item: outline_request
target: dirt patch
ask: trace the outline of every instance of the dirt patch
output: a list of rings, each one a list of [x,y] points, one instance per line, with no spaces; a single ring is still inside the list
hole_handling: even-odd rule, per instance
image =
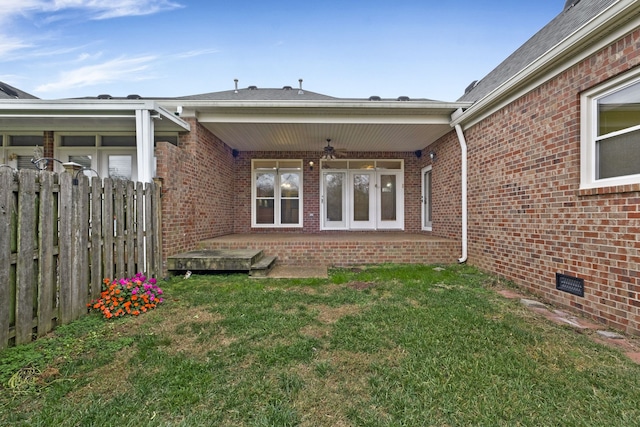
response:
[[[352,282],[349,282],[347,285],[349,288],[357,290],[363,290],[370,289],[374,287],[375,287],[375,283],[369,282],[365,282],[356,281]]]
[[[127,382],[128,374],[131,371],[130,360],[133,355],[135,350],[131,346],[118,351],[114,356],[111,362],[90,372],[81,374],[81,376],[88,378],[88,383],[84,386],[68,394],[67,398],[74,402],[79,403],[86,401],[92,394],[104,396],[111,396],[114,390],[121,388],[122,384]]]

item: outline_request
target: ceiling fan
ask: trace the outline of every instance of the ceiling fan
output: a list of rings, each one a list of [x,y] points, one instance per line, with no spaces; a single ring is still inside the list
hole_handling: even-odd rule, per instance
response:
[[[337,149],[331,145],[331,139],[326,139],[327,143],[328,144],[324,147],[323,152],[321,158],[324,160],[334,159],[338,157],[344,157],[346,154],[345,150],[341,149]]]

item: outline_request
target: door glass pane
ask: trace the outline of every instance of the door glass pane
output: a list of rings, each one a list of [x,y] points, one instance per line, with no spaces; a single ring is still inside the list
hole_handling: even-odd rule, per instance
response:
[[[349,168],[352,169],[364,169],[371,170],[375,169],[375,166],[374,161],[365,160],[367,161],[350,161],[349,164]]]
[[[370,189],[370,176],[367,174],[353,174],[353,192],[354,202],[353,217],[354,221],[369,221],[369,211]]]
[[[131,180],[132,174],[132,160],[131,156],[127,155],[109,155],[108,161],[108,165],[109,177],[115,179],[120,179]]]
[[[274,224],[274,199],[257,199],[256,202],[256,220],[257,224]]]
[[[281,224],[299,224],[299,199],[281,199]]]
[[[396,221],[396,175],[381,175],[380,179],[381,185],[381,207],[380,205],[381,213],[381,220],[386,221]]]
[[[339,222],[343,221],[343,187],[344,173],[327,173],[325,176],[325,192],[326,198],[325,202],[326,208],[326,221]]]
[[[427,171],[424,175],[424,193],[423,197],[424,209],[424,226],[428,227],[432,226],[432,212],[431,193],[432,195],[431,186],[431,171]]]
[[[275,193],[274,191],[275,187],[274,183],[275,181],[275,173],[270,172],[266,173],[256,173],[256,197],[274,197]]]

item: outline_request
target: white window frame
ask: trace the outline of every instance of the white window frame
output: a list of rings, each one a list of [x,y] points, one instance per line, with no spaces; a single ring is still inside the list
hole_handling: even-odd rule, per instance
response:
[[[304,216],[303,190],[304,186],[303,159],[252,159],[251,164],[251,218],[252,228],[302,228]],[[298,216],[298,224],[289,223],[281,224],[281,205],[280,182],[279,180],[280,172],[287,172],[287,171],[300,173],[300,182],[298,202],[299,203]],[[256,174],[262,172],[266,172],[270,170],[275,171],[277,179],[274,185],[274,223],[270,224],[257,223],[257,218],[256,201],[257,197],[256,184]],[[255,162],[275,162],[277,166],[271,169],[265,168],[256,169]],[[288,167],[279,167],[280,162],[285,163],[299,162],[299,167],[294,168]]]
[[[597,159],[598,111],[598,100],[613,93],[640,82],[640,68],[632,72],[626,73],[610,81],[584,92],[581,96],[581,119],[580,158],[581,162],[580,169],[580,189],[588,189],[608,187],[640,183],[640,174],[629,175],[602,179],[597,179]],[[623,130],[628,131],[638,128],[634,127]]]

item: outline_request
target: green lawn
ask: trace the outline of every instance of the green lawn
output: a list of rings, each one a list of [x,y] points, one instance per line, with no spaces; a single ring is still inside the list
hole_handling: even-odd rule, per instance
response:
[[[331,270],[329,279],[253,280],[241,275],[192,276],[159,283],[165,292],[165,304],[139,317],[106,321],[94,313],[34,343],[0,352],[0,425],[55,426],[518,426],[637,426],[640,422],[640,367],[627,360],[621,353],[601,345],[567,327],[554,325],[523,308],[519,302],[501,298],[494,290],[505,283],[465,266],[376,266],[359,271]]]

